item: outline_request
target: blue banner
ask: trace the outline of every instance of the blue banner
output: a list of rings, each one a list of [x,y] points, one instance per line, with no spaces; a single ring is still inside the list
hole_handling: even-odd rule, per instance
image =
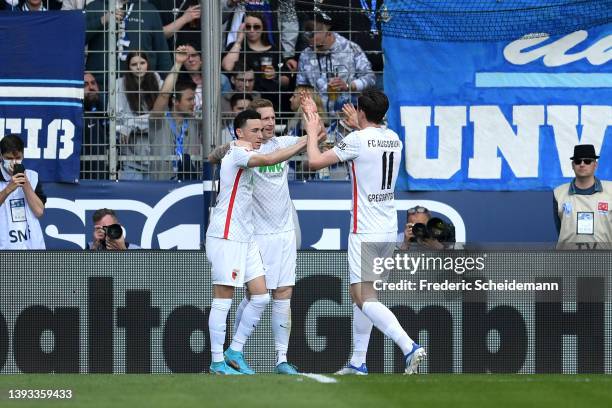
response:
[[[397,190],[550,190],[574,177],[570,159],[575,144],[593,144],[601,156],[597,176],[603,179],[612,179],[612,62],[612,23],[590,29],[553,37],[542,33],[502,42],[442,42],[409,40],[385,36],[383,42],[385,53],[385,89],[390,99],[389,126],[398,132],[405,143],[403,162],[397,185]],[[405,24],[414,24],[407,13]],[[392,9],[393,0],[387,4]]]
[[[49,183],[43,186],[48,198],[44,215],[40,220],[48,249],[82,249],[93,239],[93,212],[101,207],[115,209],[126,233],[126,240],[144,248],[179,249],[199,249],[204,239],[207,223],[206,207],[210,202],[212,183],[142,182],[83,181],[79,184]],[[442,192],[396,193],[398,233],[403,231],[406,220],[406,210],[417,205],[425,206],[437,215],[455,224],[457,241],[475,243],[499,243],[504,242],[555,243],[557,238],[553,218],[551,192],[469,192],[447,191]],[[346,249],[350,223],[351,184],[345,181],[315,182],[289,182],[290,192],[300,220],[302,249]]]
[[[0,139],[8,134],[20,134],[25,144],[24,163],[26,167],[37,171],[42,181],[53,181],[74,182],[79,177],[79,160],[82,138],[84,47],[85,26],[83,14],[81,10],[68,12],[22,12],[0,13],[0,53],[3,57],[0,66]]]

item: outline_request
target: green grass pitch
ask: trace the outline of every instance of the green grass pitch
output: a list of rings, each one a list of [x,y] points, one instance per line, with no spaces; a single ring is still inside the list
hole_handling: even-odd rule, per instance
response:
[[[302,376],[281,376],[269,374],[252,376],[228,377],[197,375],[23,375],[0,375],[0,407],[77,407],[98,408],[122,407],[137,408],[178,407],[182,408],[233,407],[247,408],[256,407],[335,407],[372,407],[420,407],[467,408],[486,407],[503,408],[507,407],[518,408],[612,407],[612,376],[606,375],[419,375],[408,376],[396,375],[370,375],[366,377],[333,377],[339,382],[331,384],[321,383]],[[71,389],[74,397],[69,400],[9,399],[9,389]]]

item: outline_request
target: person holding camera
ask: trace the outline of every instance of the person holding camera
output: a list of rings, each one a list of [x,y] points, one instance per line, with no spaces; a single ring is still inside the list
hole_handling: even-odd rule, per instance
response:
[[[39,181],[37,171],[26,169],[22,163],[24,152],[24,144],[18,135],[7,135],[0,142],[0,152],[2,156],[0,187],[0,249],[16,250],[21,249],[45,249],[45,243],[41,227],[38,219],[43,215],[46,201],[46,197],[43,192],[42,185]]]
[[[450,224],[448,224],[439,218],[432,217],[430,211],[426,208],[422,206],[416,206],[407,210],[407,219],[403,234],[399,234],[398,240],[400,249],[403,250],[418,249],[441,250],[446,248],[445,243],[454,242],[454,227]]]
[[[115,250],[142,249],[138,246],[127,242],[123,233],[123,229],[118,219],[114,210],[103,208],[95,211],[92,217],[94,224],[93,241],[88,243],[87,249],[94,250]]]

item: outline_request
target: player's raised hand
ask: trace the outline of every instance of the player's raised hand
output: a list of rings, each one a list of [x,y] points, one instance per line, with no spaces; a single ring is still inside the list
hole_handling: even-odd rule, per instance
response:
[[[344,121],[347,125],[353,129],[360,129],[358,118],[357,110],[355,108],[351,103],[343,104],[342,111],[345,117]]]
[[[301,108],[304,113],[316,113],[318,109],[317,108],[316,104],[309,93],[303,90],[301,91],[300,92],[300,98]]]
[[[306,124],[305,129],[307,133],[308,137],[314,137],[314,135],[319,136],[321,128],[321,123],[319,115],[317,112],[304,112],[304,117]]]

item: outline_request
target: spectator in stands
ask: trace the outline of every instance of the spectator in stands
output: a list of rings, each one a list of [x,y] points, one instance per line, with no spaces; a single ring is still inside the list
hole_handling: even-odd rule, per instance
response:
[[[37,172],[29,169],[25,169],[21,163],[24,157],[24,143],[18,135],[7,135],[0,140],[0,153],[2,157],[0,172],[0,249],[45,249],[44,237],[38,219],[43,215],[46,199]]]
[[[298,16],[303,15],[307,15],[307,12],[312,12],[314,6],[321,8],[331,17],[334,23],[334,31],[360,46],[366,55],[371,64],[372,68],[376,75],[376,84],[378,88],[383,89],[382,76],[383,67],[382,44],[382,35],[380,31],[381,11],[384,7],[384,0],[365,2],[366,7],[376,7],[374,16],[362,8],[364,4],[363,0],[325,0],[320,4],[319,0],[302,0],[296,3],[296,9]],[[374,26],[372,23],[372,17],[374,17]]]
[[[163,29],[164,35],[167,40],[169,49],[176,49],[176,46],[190,44],[199,50],[201,47],[201,33],[200,26],[201,10],[199,0],[150,0],[154,4],[159,11]]]
[[[340,35],[331,31],[333,21],[329,15],[320,11],[315,11],[307,17],[304,26],[304,36],[309,45],[300,55],[297,79],[297,85],[312,85],[321,95],[324,106],[328,112],[339,112],[344,104],[351,99],[350,92],[359,92],[367,87],[375,84],[375,77],[369,61],[359,46]]]
[[[255,74],[253,68],[246,65],[245,60],[240,60],[236,63],[235,70],[231,72],[230,81],[232,87],[231,92],[222,95],[221,104],[221,109],[222,113],[226,113],[231,112],[230,100],[234,93],[249,94],[254,98],[260,98],[261,94],[255,90]]]
[[[202,144],[199,123],[194,117],[195,95],[196,85],[192,82],[177,82],[178,75],[183,65],[189,57],[187,47],[179,46],[175,55],[175,63],[163,84],[150,115],[151,122],[149,128],[152,156],[160,157],[151,162],[151,179],[158,180],[167,180],[174,179],[183,180],[196,179],[198,175],[198,167],[191,158],[202,155]]]
[[[171,68],[172,64],[158,11],[154,5],[143,0],[137,0],[126,2],[118,1],[118,9],[115,13],[118,23],[118,51],[121,62],[120,67],[121,71],[127,71],[127,54],[133,50],[145,52],[149,55],[149,70],[157,72],[163,75]],[[95,0],[86,6],[86,42],[88,46],[88,52],[86,64],[86,69],[94,73],[103,90],[107,89],[103,72],[108,70],[107,64],[108,34],[107,30],[110,14],[108,10],[108,0]]]
[[[263,17],[260,13],[252,12],[247,12],[244,22],[240,27],[236,41],[228,45],[226,52],[222,59],[222,68],[226,71],[233,71],[239,59],[244,59],[247,65],[253,67],[256,73],[257,88],[263,90],[274,92],[278,92],[279,88],[279,81],[281,88],[286,88],[289,84],[289,76],[285,75],[280,75],[277,71],[282,64],[279,50],[271,45],[266,34],[266,30]]]
[[[101,98],[98,84],[94,76],[90,72],[85,72],[84,77],[84,117],[82,148],[82,156],[80,168],[80,179],[108,179],[107,155],[108,137],[108,123]]]
[[[297,61],[295,57],[296,44],[299,36],[299,24],[296,12],[295,0],[220,0],[223,8],[228,26],[223,30],[228,33],[225,44],[229,45],[237,40],[240,31],[240,26],[243,21],[246,12],[259,12],[263,21],[267,27],[267,32],[268,42],[273,45],[280,44],[282,51],[282,61],[284,61],[286,68],[293,72],[297,70]],[[280,33],[280,40],[274,33]]]
[[[612,182],[599,180],[594,174],[598,166],[598,157],[593,144],[575,145],[572,159],[572,168],[576,177],[570,182],[555,188],[553,198],[555,223],[559,234],[557,248],[562,249],[612,249]]]
[[[290,83],[290,76],[286,74],[280,74],[281,70],[288,73],[288,68],[281,68],[282,63],[279,48],[270,44],[269,37],[266,35],[263,14],[254,12],[247,12],[244,23],[240,27],[237,40],[229,45],[222,59],[222,68],[227,72],[242,68],[237,63],[239,59],[245,62],[245,66],[252,67],[256,75],[254,88],[262,93],[262,97],[272,100],[277,111],[281,105],[281,91],[286,90]]]
[[[87,249],[92,250],[115,250],[142,249],[137,245],[127,242],[123,229],[113,209],[102,208],[95,211],[92,218],[94,224],[93,235],[93,241],[87,243]]]
[[[233,123],[235,117],[238,113],[243,111],[249,108],[250,103],[253,101],[253,97],[249,94],[245,94],[235,93],[230,100],[232,115],[224,119],[224,126],[222,131],[221,140],[221,144],[224,144],[236,139]]]
[[[188,77],[187,79],[190,80],[196,84],[195,105],[195,112],[202,112],[202,88],[203,80],[201,72],[202,68],[202,60],[200,51],[190,44],[184,44],[188,53],[188,57],[183,65],[183,69],[186,73]],[[180,78],[179,78],[179,80],[185,80]]]
[[[130,156],[146,156],[150,154],[149,135],[149,113],[152,108],[157,97],[162,83],[160,76],[156,73],[148,70],[149,57],[146,53],[138,52],[130,52],[127,59],[129,71],[117,80],[116,86],[117,92],[117,122],[121,146],[120,154]],[[126,180],[141,180],[147,177],[147,173],[149,162],[141,160],[131,160],[122,162],[122,169],[119,173],[119,178]]]

